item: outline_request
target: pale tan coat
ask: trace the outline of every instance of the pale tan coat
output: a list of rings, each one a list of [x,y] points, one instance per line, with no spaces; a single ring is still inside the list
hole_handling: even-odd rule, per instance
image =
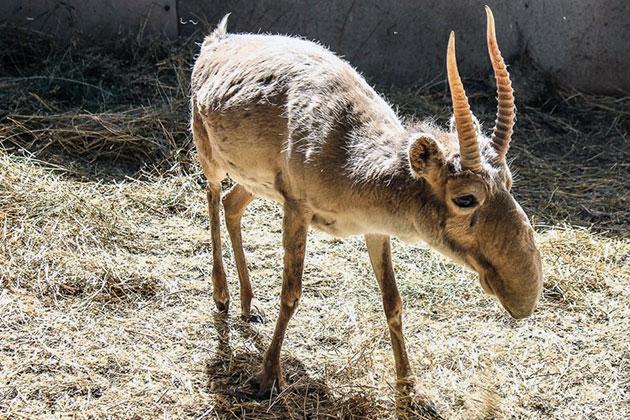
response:
[[[285,253],[281,310],[276,331],[258,379],[262,393],[282,384],[279,354],[287,324],[301,295],[301,280],[308,225],[337,236],[364,234],[375,273],[383,294],[383,301],[392,337],[398,377],[403,384],[411,376],[401,329],[401,299],[395,284],[388,237],[395,236],[407,242],[423,241],[479,274],[484,291],[495,294],[510,313],[518,318],[531,314],[540,293],[540,259],[527,218],[510,194],[512,177],[502,157],[475,121],[481,166],[473,172],[462,165],[456,128],[444,131],[427,122],[405,127],[394,111],[350,65],[320,45],[299,38],[272,35],[226,34],[226,17],[205,40],[194,67],[191,86],[192,128],[204,172],[208,180],[208,196],[213,244],[213,295],[219,309],[226,310],[229,299],[221,257],[219,210],[220,181],[228,175],[237,184],[224,199],[226,219],[237,264],[241,286],[241,309],[244,316],[256,318],[240,232],[240,217],[255,195],[279,202],[284,207],[283,242]],[[473,206],[464,208],[454,203],[458,200],[473,196]]]

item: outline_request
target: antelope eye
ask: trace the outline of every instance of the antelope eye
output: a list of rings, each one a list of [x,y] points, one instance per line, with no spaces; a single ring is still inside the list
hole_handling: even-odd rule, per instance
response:
[[[461,196],[453,198],[453,202],[459,207],[464,208],[469,208],[475,206],[477,203],[475,196],[471,195],[463,195],[465,196]]]

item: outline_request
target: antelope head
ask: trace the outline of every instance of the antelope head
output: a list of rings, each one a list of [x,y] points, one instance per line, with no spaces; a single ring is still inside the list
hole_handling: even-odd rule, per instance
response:
[[[515,120],[514,98],[508,71],[497,44],[492,11],[486,5],[487,21],[487,45],[496,80],[498,93],[498,107],[496,123],[490,138],[483,136],[476,120],[471,113],[467,97],[457,68],[454,32],[450,36],[447,53],[447,71],[453,107],[453,123],[450,133],[434,135],[423,133],[415,136],[410,143],[409,159],[412,172],[416,177],[425,179],[444,212],[442,236],[443,251],[479,274],[481,285],[485,292],[496,296],[504,308],[515,318],[520,319],[531,315],[537,304],[542,285],[541,258],[534,241],[533,229],[527,216],[511,194],[512,178],[506,159]]]

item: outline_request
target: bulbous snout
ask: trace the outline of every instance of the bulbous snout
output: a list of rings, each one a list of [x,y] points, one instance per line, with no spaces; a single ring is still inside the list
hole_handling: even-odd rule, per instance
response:
[[[508,304],[502,303],[502,305],[510,315],[513,318],[517,320],[525,319],[533,314],[538,305],[538,298],[526,306],[520,305],[516,308],[512,307]]]
[[[522,319],[530,317],[538,305],[542,289],[542,265],[540,255],[532,241],[530,250],[521,249],[518,254],[511,258],[508,252],[505,263],[488,270],[482,283],[486,283],[487,287],[491,290],[491,294],[495,295],[507,312],[515,319]]]
[[[535,244],[533,229],[526,215],[517,203],[507,194],[495,196],[495,205],[483,214],[484,223],[479,233],[481,255],[477,256],[481,283],[483,288],[487,292],[496,296],[502,305],[513,318],[522,319],[531,315],[537,306],[542,290],[542,268],[541,255]]]
[[[514,319],[519,320],[524,319],[532,315],[534,311],[537,306],[537,302],[535,305],[531,306],[531,308],[526,310],[521,310],[523,309],[516,311],[510,310],[506,307],[505,307],[507,311]]]

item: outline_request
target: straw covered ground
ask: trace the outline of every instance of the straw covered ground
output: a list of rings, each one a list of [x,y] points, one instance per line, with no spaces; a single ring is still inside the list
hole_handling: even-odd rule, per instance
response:
[[[394,416],[394,369],[387,327],[362,238],[336,239],[313,230],[308,239],[303,299],[289,327],[282,357],[289,386],[279,396],[258,401],[249,382],[271,337],[279,302],[281,262],[281,210],[273,203],[256,199],[244,216],[244,240],[255,291],[269,319],[263,324],[248,324],[238,317],[238,282],[226,231],[224,253],[233,300],[228,317],[215,313],[209,282],[211,259],[203,178],[191,152],[187,98],[189,68],[196,47],[191,40],[174,45],[138,38],[112,45],[60,48],[43,35],[3,31],[0,40],[0,418],[62,417],[111,418],[390,418]],[[519,120],[511,154],[517,174],[515,193],[534,221],[544,262],[545,283],[541,307],[529,320],[513,321],[480,289],[477,279],[421,245],[411,246],[394,241],[394,264],[405,303],[404,324],[411,363],[420,383],[444,418],[569,418],[622,419],[630,417],[628,394],[630,307],[629,170],[630,98],[594,97],[554,88],[523,60],[512,69],[519,95]],[[406,91],[387,89],[389,100],[407,117],[435,116],[441,124],[449,117],[448,100],[443,82]],[[477,116],[488,126],[493,118],[494,94],[489,80],[467,81]]]

